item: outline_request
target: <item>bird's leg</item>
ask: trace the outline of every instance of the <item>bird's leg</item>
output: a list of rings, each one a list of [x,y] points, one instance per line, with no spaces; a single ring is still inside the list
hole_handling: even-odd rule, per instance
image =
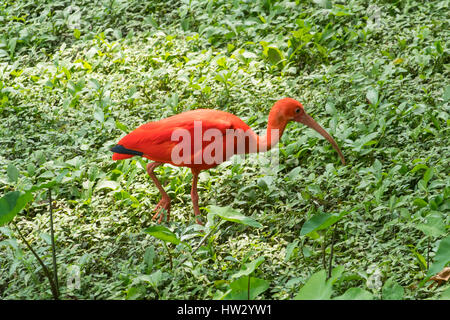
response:
[[[153,170],[157,167],[163,164],[164,163],[158,162],[152,162],[154,163],[149,163],[147,166],[147,172],[160,192],[162,196],[161,200],[159,202],[153,211],[157,211],[156,212],[152,218],[152,220],[154,220],[160,215],[158,222],[160,224],[162,220],[164,215],[163,209],[167,212],[167,221],[171,220],[170,219],[170,198],[155,175]]]
[[[196,218],[196,222],[201,225],[203,225],[203,224],[199,218],[200,216],[200,212],[198,202],[199,197],[197,192],[197,188],[198,176],[200,172],[200,170],[192,169],[193,179],[192,183],[191,196],[193,205],[194,213]]]

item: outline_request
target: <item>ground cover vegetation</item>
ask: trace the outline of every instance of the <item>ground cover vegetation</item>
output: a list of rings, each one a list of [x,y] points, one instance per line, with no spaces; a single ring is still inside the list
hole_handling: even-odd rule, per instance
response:
[[[190,0],[139,1],[135,0],[59,1],[4,0],[0,2],[0,293],[1,299],[94,299],[332,299],[427,299],[450,298],[449,283],[434,287],[425,281],[443,269],[450,261],[450,236],[449,55],[449,1],[352,0],[348,1],[314,0],[281,1],[271,0]],[[162,166],[155,169],[172,200],[172,220],[159,226],[150,217],[160,195],[144,170],[146,161],[138,158],[113,162],[109,149],[124,135],[141,124],[192,109],[213,108],[235,113],[257,131],[265,129],[268,112],[275,101],[288,95],[302,102],[307,110],[338,142],[348,162],[344,167],[330,145],[315,132],[297,123],[289,125],[278,146],[279,166],[266,171],[263,164],[248,158],[239,164],[228,162],[200,174],[199,195],[206,226],[196,225],[190,199],[191,171],[185,168]],[[50,209],[55,234],[49,226]]]

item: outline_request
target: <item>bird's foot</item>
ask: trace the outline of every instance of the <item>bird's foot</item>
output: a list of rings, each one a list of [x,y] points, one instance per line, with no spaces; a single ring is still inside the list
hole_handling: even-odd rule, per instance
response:
[[[152,220],[155,220],[158,216],[159,215],[158,223],[161,223],[164,216],[164,212],[168,213],[167,214],[167,218],[166,221],[169,222],[170,218],[170,208],[171,204],[170,202],[170,198],[166,197],[163,197],[156,206],[153,212],[156,212],[152,218]]]
[[[196,219],[196,223],[203,226],[204,224],[197,216]]]

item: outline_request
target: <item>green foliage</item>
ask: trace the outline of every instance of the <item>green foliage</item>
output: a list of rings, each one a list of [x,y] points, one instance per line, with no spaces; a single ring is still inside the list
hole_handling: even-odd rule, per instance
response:
[[[11,221],[32,199],[32,195],[30,192],[24,193],[19,192],[21,191],[13,191],[8,193],[0,199],[0,227]]]
[[[402,300],[404,295],[404,291],[403,287],[398,284],[398,283],[391,279],[388,279],[383,286],[382,291],[382,299],[387,300]]]
[[[208,223],[211,224],[210,221],[214,221],[214,217],[217,216],[225,220],[234,222],[254,227],[259,228],[264,227],[260,223],[253,219],[240,213],[232,208],[228,207],[209,206],[207,209],[209,213],[207,217],[208,217]]]
[[[435,255],[433,264],[430,267],[428,271],[427,276],[431,276],[437,273],[443,269],[444,267],[450,263],[450,235],[440,240],[438,248]]]
[[[165,242],[169,242],[173,244],[178,245],[180,242],[176,235],[167,228],[163,226],[152,226],[146,229],[145,228],[145,232],[155,237],[156,238],[161,240]]]
[[[448,34],[449,18],[448,1],[256,1],[84,1],[41,1],[19,0],[0,3],[0,120],[0,298],[5,299],[45,299],[52,298],[41,267],[9,223],[13,219],[45,264],[50,266],[47,189],[52,188],[58,271],[62,299],[209,299],[214,298],[291,299],[295,296],[334,299],[434,299],[448,297],[448,290],[418,285],[448,264],[448,249],[450,197],[449,162],[449,103],[450,99]],[[172,200],[171,222],[158,230],[151,220],[152,210],[161,198],[145,172],[146,160],[135,158],[113,163],[109,150],[123,135],[143,123],[196,108],[215,108],[235,113],[258,132],[263,132],[272,102],[287,95],[300,100],[311,115],[332,134],[344,152],[348,165],[343,167],[331,146],[310,129],[295,123],[289,125],[278,146],[280,167],[270,168],[247,157],[241,165],[230,162],[201,173],[199,187],[201,209],[208,221],[205,227],[195,225],[190,198],[191,171],[168,165],[155,169]],[[329,280],[322,264],[324,256],[332,256],[334,265],[345,266],[345,272]],[[74,270],[80,270],[80,288],[66,286]]]

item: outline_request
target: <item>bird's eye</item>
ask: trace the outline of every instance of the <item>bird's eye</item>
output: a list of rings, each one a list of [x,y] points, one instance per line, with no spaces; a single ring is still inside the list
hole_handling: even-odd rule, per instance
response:
[[[294,111],[297,113],[300,113],[300,108],[298,108]]]

